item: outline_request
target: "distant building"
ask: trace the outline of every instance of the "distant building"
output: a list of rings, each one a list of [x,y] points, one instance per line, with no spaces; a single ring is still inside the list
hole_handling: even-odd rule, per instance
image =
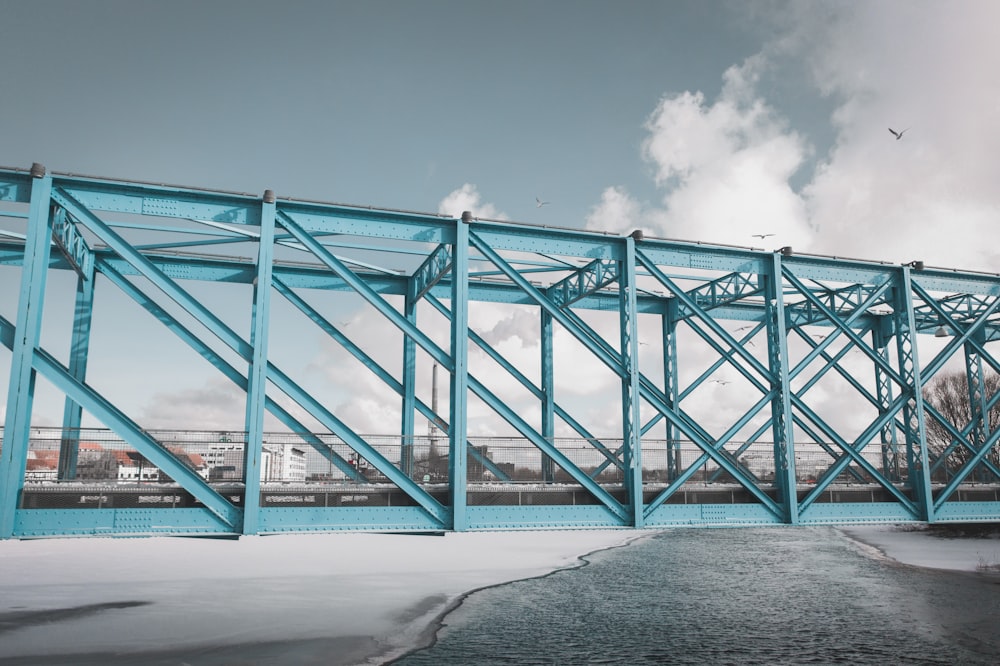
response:
[[[55,481],[58,477],[59,450],[29,450],[27,455],[25,477],[25,481]]]
[[[262,463],[262,481],[285,482],[304,482],[306,478],[306,470],[307,466],[305,450],[296,445],[291,444],[269,445],[263,451],[270,454],[269,474],[263,474],[264,465]]]
[[[76,478],[80,480],[116,480],[118,471],[118,459],[114,452],[106,449],[99,444],[92,442],[85,442],[81,441],[78,446],[76,473]]]

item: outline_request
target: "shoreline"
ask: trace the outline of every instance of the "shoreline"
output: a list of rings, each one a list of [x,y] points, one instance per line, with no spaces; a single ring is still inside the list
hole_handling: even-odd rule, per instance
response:
[[[579,569],[591,564],[589,558],[598,553],[623,548],[661,532],[663,530],[653,530],[640,533],[619,543],[600,547],[579,555],[574,562],[551,570],[541,574],[494,583],[468,590],[454,599],[440,612],[436,615],[420,634],[422,641],[397,654],[386,652],[374,655],[360,666],[390,666],[411,654],[421,650],[433,647],[439,639],[439,634],[447,625],[445,621],[449,615],[460,608],[466,600],[476,593],[528,580],[542,579],[562,572]]]
[[[427,644],[446,616],[474,591],[581,565],[581,557],[628,543],[643,535],[623,530],[542,530],[517,532],[477,532],[430,535],[359,533],[311,534],[251,537],[235,541],[165,538],[134,539],[55,539],[0,542],[0,617],[12,621],[0,644],[0,663],[41,664],[126,663],[182,655],[187,663],[210,664],[225,658],[236,663],[281,664],[280,652],[287,651],[287,663],[313,663],[335,666],[383,663]],[[125,608],[121,599],[137,600]]]
[[[377,666],[396,663],[411,654],[433,646],[448,625],[448,617],[477,592],[588,566],[594,554],[628,546],[669,529],[450,533],[446,536],[354,534],[253,537],[239,542],[192,540],[42,540],[30,542],[0,542],[0,634],[0,663],[37,664],[74,664],[185,663],[323,664],[327,666]],[[1000,526],[953,538],[939,536],[946,531],[883,523],[832,528],[862,555],[898,565],[941,570],[995,580],[1000,572],[978,569],[980,562],[1000,558]],[[235,611],[238,617],[220,619],[219,610]],[[181,635],[186,643],[166,650]]]
[[[875,551],[881,559],[907,566],[944,571],[968,573],[994,577],[1000,573],[1000,525],[980,526],[970,534],[964,531],[965,525],[917,526],[908,524],[836,526],[838,531],[853,542],[863,545],[862,551]]]

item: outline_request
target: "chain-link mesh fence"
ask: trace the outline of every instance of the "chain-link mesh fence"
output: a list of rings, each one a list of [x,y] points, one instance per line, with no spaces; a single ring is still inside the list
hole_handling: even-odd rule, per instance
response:
[[[260,467],[263,506],[413,506],[415,501],[391,482],[390,472],[407,476],[440,500],[448,504],[450,468],[449,443],[445,436],[361,436],[368,449],[362,454],[333,434],[267,433],[264,437]],[[196,499],[141,453],[107,429],[32,428],[30,437],[22,505],[26,508],[79,508],[186,507],[199,505]],[[583,487],[581,474],[623,497],[624,461],[622,439],[554,438],[549,444],[576,469],[572,472],[559,466],[554,458],[523,437],[470,437],[466,469],[470,504],[591,504],[595,500]],[[773,444],[728,442],[712,456],[691,442],[643,439],[641,454],[642,479],[648,495],[678,482],[685,488],[732,488],[735,502],[742,486],[752,484],[771,493],[775,477]],[[240,431],[151,430],[145,433],[168,454],[238,506],[242,501],[247,433]],[[884,501],[892,499],[874,489],[877,480],[855,460],[848,460],[832,481],[839,495],[828,492],[823,501]],[[827,479],[843,451],[831,445],[796,443],[796,482],[805,487]],[[960,490],[953,500],[1000,501],[997,487]],[[881,470],[884,457],[875,443],[861,453],[874,470]]]

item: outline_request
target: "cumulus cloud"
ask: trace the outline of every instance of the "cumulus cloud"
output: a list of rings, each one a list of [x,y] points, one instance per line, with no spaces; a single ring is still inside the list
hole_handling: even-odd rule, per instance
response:
[[[476,322],[470,314],[470,325],[481,331],[482,337],[489,343],[494,346],[509,340],[515,341],[520,347],[537,347],[540,335],[540,316],[537,309],[524,307],[504,308],[495,306],[488,308],[477,308],[474,318],[480,321]]]
[[[176,391],[158,392],[153,395],[141,412],[139,420],[146,428],[173,428],[182,423],[185,429],[200,430],[240,430],[244,428],[245,416],[246,394],[234,384],[222,378],[209,379],[202,387],[187,387]]]
[[[616,186],[606,188],[602,193],[601,202],[592,208],[586,219],[585,228],[596,231],[603,231],[622,235],[641,228],[645,231],[651,231],[651,228],[643,228],[644,214],[641,205],[632,198],[624,187]]]
[[[1000,20],[1000,4],[969,2],[958,6],[936,3],[862,3],[842,6],[832,19],[818,24],[800,11],[792,43],[803,49],[818,88],[838,102],[832,120],[838,133],[835,148],[822,160],[815,177],[803,193],[824,252],[895,261],[921,259],[930,264],[996,271],[998,254],[993,243],[981,241],[993,237],[1000,209],[995,187],[1000,171],[996,156],[1000,143],[994,120],[1000,107],[1000,80],[982,64],[1000,60],[1000,47],[993,28]],[[899,142],[889,134],[888,127],[909,130]]]
[[[503,220],[508,219],[507,215],[496,208],[493,204],[483,202],[476,185],[467,183],[448,194],[439,204],[438,210],[440,214],[460,217],[464,211],[469,211],[473,217]]]
[[[757,91],[757,84],[769,65],[761,54],[728,69],[723,76],[723,88],[716,101],[708,102],[701,91],[666,95],[647,120],[648,136],[643,145],[643,155],[654,168],[655,183],[665,191],[660,212],[647,214],[647,219],[654,221],[654,233],[669,237],[727,244],[751,245],[755,234],[773,234],[772,244],[808,247],[812,238],[803,201],[788,182],[810,154],[810,146]]]
[[[1000,81],[982,65],[1000,60],[1000,46],[991,29],[1000,21],[1000,4],[968,1],[958,8],[941,3],[789,3],[773,14],[772,38],[754,55],[730,67],[722,76],[722,89],[713,100],[697,89],[666,94],[648,117],[642,153],[663,196],[657,205],[643,207],[621,187],[608,187],[586,221],[588,228],[623,233],[638,227],[664,237],[743,245],[760,244],[753,234],[775,234],[763,242],[767,248],[790,245],[801,251],[895,262],[923,259],[927,264],[994,271],[1000,254],[990,242],[1000,210],[994,187],[1000,175],[1000,136],[993,127],[1000,104]],[[776,77],[805,73],[801,84],[834,104],[828,125],[835,132],[832,148],[817,156],[804,133],[791,126],[780,97],[768,98]],[[897,142],[887,128],[910,130]]]

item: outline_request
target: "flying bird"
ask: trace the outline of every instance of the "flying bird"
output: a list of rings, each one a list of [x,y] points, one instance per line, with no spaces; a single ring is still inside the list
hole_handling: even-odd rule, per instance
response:
[[[730,383],[728,380],[714,379],[716,380],[710,380],[714,383],[717,383],[721,385],[726,385]]]
[[[768,237],[774,236],[777,234],[771,233],[767,234],[753,234],[752,237],[759,238],[763,240],[764,239]]]
[[[551,202],[545,201],[543,201],[537,197],[536,198],[536,207],[540,208],[545,205],[547,205]]]
[[[898,132],[892,129],[893,128],[888,128],[891,134],[892,133],[896,140],[900,140],[905,132],[908,131],[909,127],[903,130]]]

